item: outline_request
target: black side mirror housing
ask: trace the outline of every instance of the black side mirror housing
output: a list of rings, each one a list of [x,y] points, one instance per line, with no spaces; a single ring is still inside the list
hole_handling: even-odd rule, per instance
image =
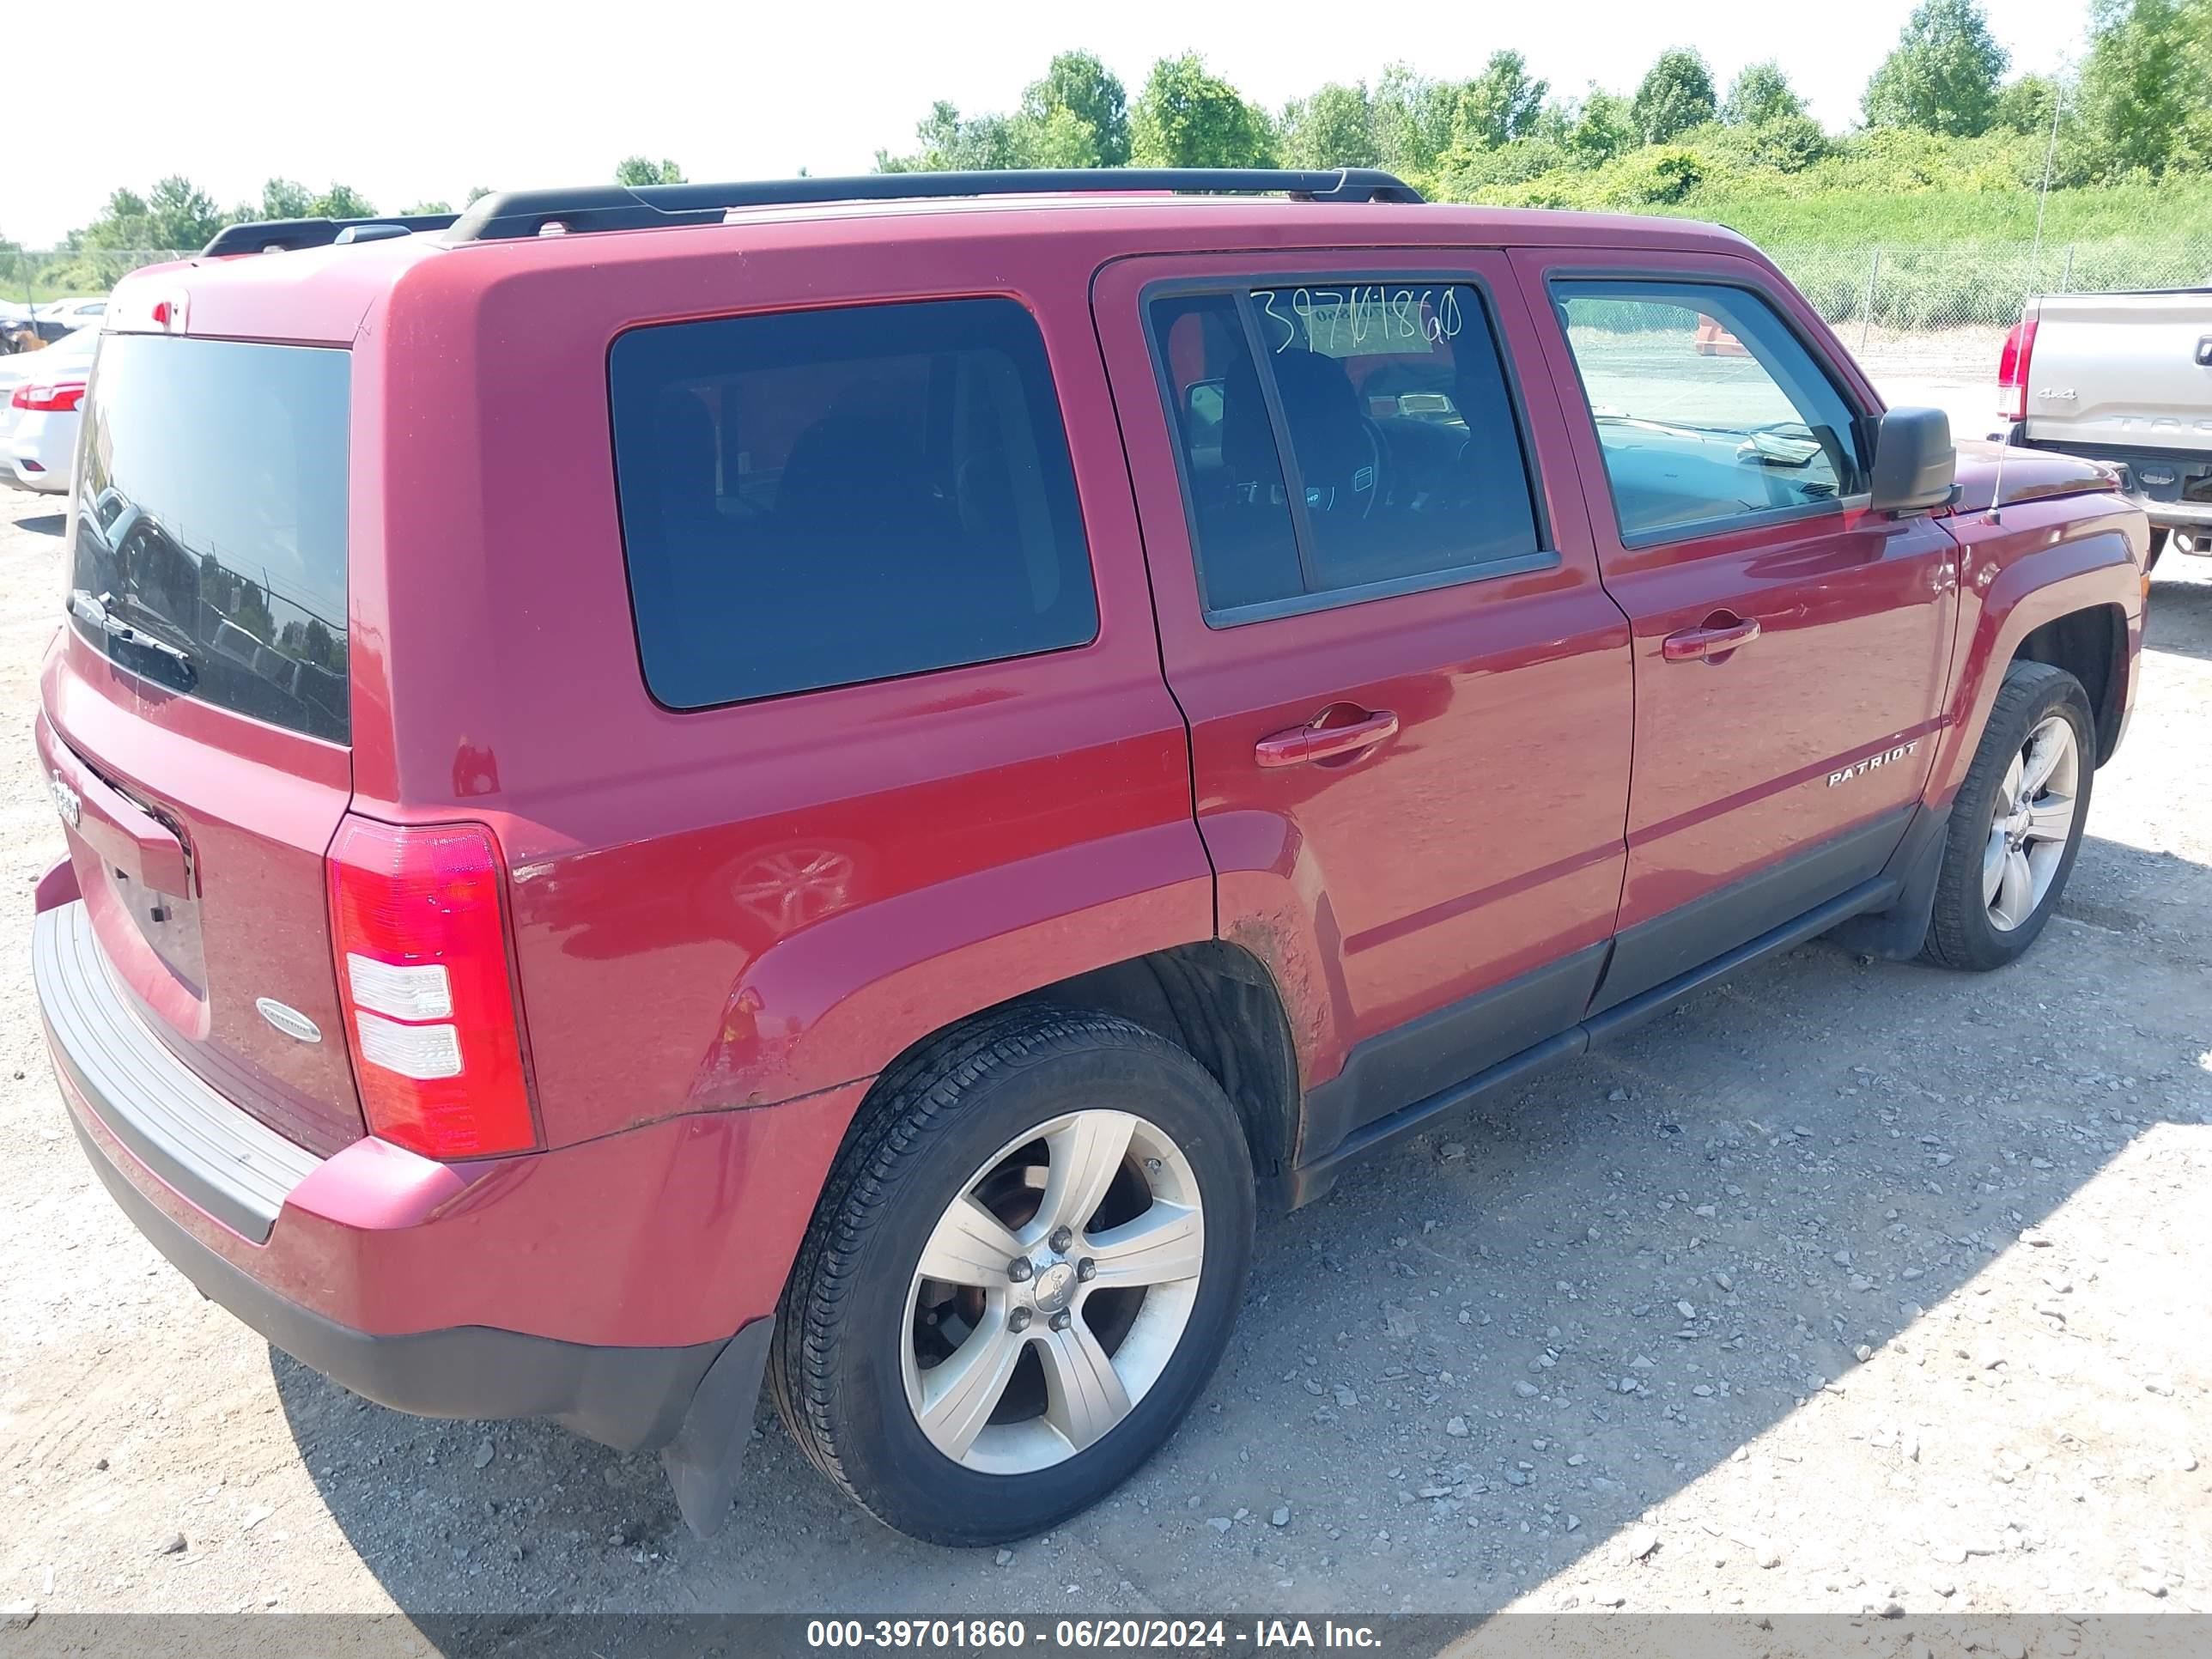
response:
[[[1899,514],[1927,512],[1943,507],[1951,500],[1955,481],[1956,454],[1946,412],[1936,408],[1906,407],[1888,410],[1878,421],[1871,483],[1871,510]]]

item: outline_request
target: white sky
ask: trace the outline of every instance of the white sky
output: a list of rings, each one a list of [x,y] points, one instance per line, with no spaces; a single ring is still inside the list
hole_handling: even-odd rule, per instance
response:
[[[866,171],[878,146],[904,149],[932,99],[950,98],[966,112],[1008,109],[1054,51],[1080,46],[1098,53],[1135,94],[1154,58],[1194,47],[1226,79],[1272,108],[1327,80],[1370,79],[1395,58],[1437,78],[1472,75],[1494,48],[1517,47],[1556,92],[1579,92],[1588,81],[1627,92],[1667,45],[1698,45],[1722,85],[1748,60],[1773,55],[1831,128],[1851,122],[1866,79],[1894,41],[1913,0],[1863,0],[1845,8],[1795,0],[1573,0],[1506,6],[1468,0],[1238,8],[1187,0],[1097,0],[1081,7],[987,1],[961,5],[678,0],[586,6],[504,0],[106,0],[59,34],[51,61],[19,60],[5,70],[9,165],[0,171],[0,234],[40,247],[93,217],[109,189],[182,172],[226,204],[253,197],[272,173],[320,188],[337,178],[390,211],[426,198],[459,201],[472,184],[504,188],[608,181],[617,159],[632,151],[674,157],[694,180]],[[2021,70],[2049,70],[2083,49],[2087,0],[1989,0],[1993,27]],[[32,112],[51,96],[52,119]]]

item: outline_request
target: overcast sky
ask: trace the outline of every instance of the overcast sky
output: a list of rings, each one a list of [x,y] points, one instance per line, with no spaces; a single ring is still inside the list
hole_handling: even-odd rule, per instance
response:
[[[381,0],[372,5],[246,0],[106,0],[96,6],[37,9],[46,57],[16,57],[6,71],[8,165],[0,170],[0,234],[40,247],[93,217],[110,189],[182,172],[227,204],[253,197],[272,173],[320,188],[335,179],[356,186],[387,212],[426,198],[459,202],[473,184],[507,188],[607,180],[618,157],[637,150],[675,158],[695,180],[864,171],[878,147],[904,149],[932,99],[950,98],[966,112],[1008,108],[1054,52],[1079,46],[1098,53],[1136,93],[1153,58],[1188,49],[1270,109],[1327,80],[1370,80],[1393,59],[1437,78],[1468,76],[1498,47],[1516,47],[1557,92],[1579,93],[1588,82],[1628,92],[1662,48],[1679,42],[1701,47],[1722,84],[1747,61],[1773,55],[1830,127],[1851,122],[1866,79],[1894,41],[1913,0],[1865,0],[1844,7],[1787,0],[1569,0],[1544,6],[1447,0],[1249,8],[1174,0],[1094,0],[1089,4],[759,3],[759,0],[648,0],[584,7],[489,0]],[[2021,70],[2049,70],[2083,50],[2087,0],[1990,0],[1993,26]]]

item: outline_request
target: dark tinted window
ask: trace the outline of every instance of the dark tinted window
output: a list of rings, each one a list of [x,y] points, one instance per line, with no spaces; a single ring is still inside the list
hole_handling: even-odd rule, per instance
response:
[[[346,584],[349,356],[341,350],[112,334],[100,342],[85,416],[77,474],[70,613],[77,630],[119,664],[189,696],[277,725],[339,743],[348,740]]]
[[[1728,529],[1732,520],[1787,511],[1838,510],[1840,499],[1864,488],[1855,444],[1853,412],[1819,364],[1764,300],[1745,289],[1717,284],[1575,280],[1554,284],[1555,301],[1593,416],[1623,538],[1647,543]]]
[[[1162,298],[1151,305],[1151,324],[1170,387],[1193,513],[1201,584],[1211,612],[1423,578],[1449,578],[1537,552],[1540,544],[1522,440],[1482,295],[1465,283],[1362,282]]]
[[[1085,643],[1097,632],[1096,604],[1066,442],[1040,336],[1030,314],[1011,300],[987,299],[771,314],[637,329],[617,341],[611,362],[616,461],[631,585],[646,681],[663,704],[695,708],[1009,658]]]

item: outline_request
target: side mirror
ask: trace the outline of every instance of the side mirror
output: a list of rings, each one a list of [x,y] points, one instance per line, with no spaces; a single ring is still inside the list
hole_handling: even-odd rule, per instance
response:
[[[1955,483],[1956,458],[1947,414],[1938,408],[1909,407],[1887,410],[1877,424],[1869,505],[1873,511],[1902,514],[1934,510],[1948,503]]]

